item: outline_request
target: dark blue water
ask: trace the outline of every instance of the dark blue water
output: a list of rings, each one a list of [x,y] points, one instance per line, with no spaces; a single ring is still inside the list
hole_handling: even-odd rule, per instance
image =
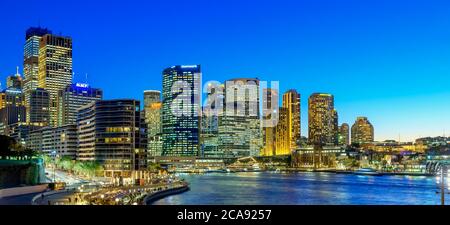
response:
[[[160,205],[174,205],[215,204],[219,205],[226,204],[236,205],[240,204],[247,205],[308,205],[312,204],[317,205],[431,205],[440,204],[440,195],[435,192],[439,189],[435,178],[429,177],[395,176],[364,176],[345,174],[321,173],[296,173],[286,174],[262,172],[260,173],[243,173],[192,175],[182,175],[190,184],[191,190],[182,194],[167,197],[154,203]]]

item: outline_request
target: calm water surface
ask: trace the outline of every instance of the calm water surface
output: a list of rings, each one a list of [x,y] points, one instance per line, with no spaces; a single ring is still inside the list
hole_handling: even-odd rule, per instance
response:
[[[154,203],[158,205],[186,205],[203,204],[260,205],[264,204],[271,205],[285,204],[290,205],[307,205],[312,204],[329,205],[425,205],[440,204],[440,195],[435,193],[438,189],[435,177],[391,176],[364,176],[345,174],[321,173],[294,173],[286,174],[263,172],[236,173],[224,174],[219,173],[199,175],[180,175],[190,183],[191,190],[182,194],[167,197]]]

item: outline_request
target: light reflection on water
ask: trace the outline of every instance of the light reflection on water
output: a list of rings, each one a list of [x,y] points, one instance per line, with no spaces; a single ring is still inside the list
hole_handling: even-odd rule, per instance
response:
[[[387,176],[364,176],[344,174],[318,173],[296,173],[286,174],[262,172],[247,172],[245,173],[231,173],[227,174],[215,173],[199,175],[182,175],[190,184],[191,190],[182,194],[167,197],[156,202],[154,204],[188,205],[199,204],[211,204],[220,205],[224,204],[239,205],[267,204],[272,205],[305,205],[316,204],[325,205],[329,204],[334,205],[426,205],[440,204],[439,197],[436,193],[437,187],[435,179],[431,177]]]

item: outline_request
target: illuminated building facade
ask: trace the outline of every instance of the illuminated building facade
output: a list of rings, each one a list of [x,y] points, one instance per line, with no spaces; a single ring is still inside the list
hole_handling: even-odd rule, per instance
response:
[[[263,126],[263,150],[261,153],[262,156],[271,156],[276,155],[276,133],[277,125],[279,121],[279,112],[278,108],[279,108],[278,100],[279,96],[278,94],[278,90],[270,88],[264,88],[263,91],[262,102],[263,100],[263,113],[262,117],[263,121],[266,121],[266,126]],[[275,117],[277,118],[272,118],[272,116]]]
[[[335,122],[334,99],[333,95],[329,94],[319,93],[314,93],[309,97],[308,126],[309,134],[308,139],[309,143],[315,145],[335,145]]]
[[[343,123],[339,128],[339,145],[349,145],[350,143],[350,129],[348,124],[347,123]]]
[[[143,169],[146,164],[146,132],[145,125],[141,119],[140,101],[129,99],[119,99],[115,100],[101,100],[90,103],[79,110],[77,119],[78,141],[77,159],[84,161],[96,161],[102,164],[105,172],[105,176],[110,177],[122,176],[127,177],[131,176],[131,171]]]
[[[77,114],[77,110],[83,106],[88,104],[94,101],[101,100],[103,95],[102,90],[97,88],[91,88],[88,84],[80,83],[75,83],[77,84],[72,84],[63,89],[58,92],[58,100],[57,98],[58,106],[58,126],[61,126],[69,124],[76,124]]]
[[[279,114],[279,119],[278,123],[276,127],[276,139],[275,143],[276,149],[276,155],[289,155],[291,152],[291,137],[289,136],[290,130],[289,132],[290,127],[289,114],[289,109],[287,108],[281,107],[280,106],[278,116]]]
[[[19,89],[12,88],[8,88],[0,93],[0,121],[1,133],[9,135],[9,126],[18,123],[25,122],[26,118],[26,109],[24,105],[23,98],[23,92]]]
[[[9,89],[13,89],[22,90],[23,82],[21,75],[19,73],[19,67],[17,67],[17,71],[15,75],[8,76],[7,79],[7,88]]]
[[[23,89],[25,104],[27,111],[29,111],[30,105],[30,101],[31,91],[35,90],[38,86],[39,72],[39,54],[40,40],[44,35],[53,33],[50,30],[38,27],[32,27],[28,29],[27,28],[24,47],[24,52],[23,73],[24,77],[23,82]],[[27,123],[30,119],[30,113],[27,113]]]
[[[259,155],[262,147],[262,140],[260,126],[259,90],[259,79],[255,78],[239,78],[226,81],[225,86],[225,106],[223,116],[219,116],[219,147],[224,153],[224,157],[234,157],[257,156]]]
[[[44,89],[40,88],[37,88],[29,92],[30,96],[29,97],[29,107],[27,113],[27,120],[30,125],[39,126],[47,126],[49,125],[50,117],[50,113],[49,109],[50,105],[50,96],[49,92]]]
[[[354,144],[359,144],[370,143],[374,142],[374,128],[372,124],[370,122],[367,117],[358,117],[355,122],[352,126],[351,131],[351,143]]]
[[[201,96],[201,70],[200,65],[177,65],[163,70],[163,98],[162,111],[163,149],[162,156],[198,156],[200,149],[200,142]]]
[[[210,82],[205,86],[206,88],[205,93],[206,91],[207,98],[203,107],[202,113],[201,126],[201,156],[207,158],[224,158],[223,151],[219,147],[219,115],[223,115],[224,93],[224,85],[218,82]]]
[[[287,109],[286,113],[287,113],[286,117],[287,129],[287,135],[289,139],[290,145],[289,143],[289,148],[291,151],[297,148],[299,144],[299,140],[301,136],[301,109],[300,107],[301,103],[300,98],[300,94],[295,90],[290,90],[283,94],[282,105],[283,108]]]
[[[51,155],[52,151],[56,151],[56,154],[60,157],[69,157],[76,160],[77,146],[78,142],[77,133],[77,125],[73,124],[56,127],[46,127],[36,130],[30,132],[27,143],[27,147],[35,151],[41,152],[48,155]]]
[[[161,114],[162,107],[161,96],[161,92],[156,90],[145,90],[144,93],[144,108],[145,122],[147,125],[147,139],[148,143],[147,148],[147,152],[149,157],[162,156],[162,137]]]
[[[334,109],[333,112],[333,143],[334,145],[338,145],[339,143],[339,120],[338,113],[336,109]]]
[[[58,122],[58,92],[62,90],[72,83],[72,39],[69,37],[58,36],[50,34],[46,34],[40,39],[39,58],[38,67],[39,65],[39,71],[38,86],[47,90],[50,95],[50,126],[57,126]]]

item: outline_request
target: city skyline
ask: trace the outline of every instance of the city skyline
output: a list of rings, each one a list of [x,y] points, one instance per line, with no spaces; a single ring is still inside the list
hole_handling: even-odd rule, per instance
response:
[[[395,9],[401,8],[401,4],[383,2],[376,9],[383,10],[384,20],[377,21],[377,13],[359,22],[351,22],[350,19],[360,18],[359,13],[343,14],[325,10],[323,13],[337,19],[335,29],[331,20],[315,17],[306,13],[306,9],[319,10],[314,3],[287,3],[275,6],[274,11],[269,11],[268,4],[263,2],[262,7],[246,16],[243,12],[252,4],[245,3],[235,13],[235,19],[242,19],[243,24],[232,27],[224,23],[224,10],[215,18],[214,11],[204,12],[204,16],[218,23],[217,33],[236,30],[222,39],[215,34],[199,38],[206,33],[199,31],[206,27],[211,28],[212,24],[200,22],[205,18],[195,15],[183,22],[173,18],[149,24],[151,16],[140,23],[121,28],[125,31],[110,40],[100,32],[117,32],[112,25],[118,18],[112,15],[113,22],[99,21],[87,24],[99,3],[89,5],[85,18],[76,23],[58,15],[59,21],[52,20],[52,16],[22,15],[29,19],[18,18],[7,14],[1,15],[2,19],[18,23],[7,23],[1,34],[7,44],[0,54],[0,77],[4,89],[6,77],[15,73],[15,69],[18,64],[22,75],[24,35],[27,28],[34,25],[32,21],[40,21],[41,26],[53,30],[56,35],[71,36],[73,40],[75,81],[85,81],[87,72],[89,83],[104,90],[104,99],[127,98],[142,100],[143,91],[149,89],[162,90],[162,70],[170,65],[193,64],[202,64],[203,83],[210,80],[224,81],[238,77],[257,77],[261,80],[271,81],[280,80],[280,96],[289,89],[296,89],[303,97],[301,101],[302,134],[307,134],[307,99],[313,92],[323,92],[335,95],[335,106],[339,113],[339,123],[352,124],[358,116],[368,117],[376,129],[375,140],[395,139],[409,142],[419,137],[443,135],[450,126],[450,105],[444,103],[450,98],[450,92],[446,86],[450,81],[447,75],[450,70],[447,64],[449,46],[445,41],[450,34],[444,29],[435,29],[449,25],[449,19],[438,7],[415,2],[402,14],[405,18],[396,17]],[[164,25],[187,25],[192,22],[198,22],[201,27],[190,30],[185,26],[176,26],[188,35],[187,41],[178,37],[164,38],[163,34],[169,28]],[[301,7],[301,20],[297,19],[291,24],[287,24],[289,17],[278,12],[289,9],[288,5]],[[127,47],[115,46],[116,55],[108,54],[111,45],[122,42],[127,35],[140,37],[141,43],[126,42]],[[190,5],[180,3],[173,8],[178,12],[204,9],[198,1]],[[414,17],[408,13],[419,7],[436,10],[433,15],[422,13]],[[274,16],[275,20],[271,23],[256,14],[264,12]],[[152,12],[169,7],[164,3],[154,5]],[[314,18],[325,24],[320,28],[313,29]],[[157,31],[143,31],[138,25],[147,25]],[[15,3],[6,3],[5,8],[20,7]],[[370,4],[360,4],[361,12],[368,9]],[[288,33],[289,28],[298,23],[302,25]],[[114,3],[109,10],[117,11],[119,6]],[[376,34],[380,27],[386,28],[387,32]],[[68,18],[72,20],[80,16],[69,13]],[[123,86],[134,79],[140,79],[132,85]],[[143,9],[135,9],[139,13],[149,8],[145,3]],[[244,31],[250,24],[255,25],[250,31]],[[131,14],[131,8],[124,8],[125,13]],[[427,43],[426,48],[417,46],[423,42]],[[322,36],[318,41],[311,41],[318,35]],[[387,24],[389,19],[393,19],[393,26]],[[420,33],[414,30],[415,26],[420,26]],[[425,16],[429,16],[425,22],[419,22]],[[328,40],[324,40],[325,34],[331,34]],[[261,23],[255,23],[255,18],[262,19]],[[72,4],[80,8],[86,4]],[[264,45],[265,40],[274,45]],[[222,6],[231,9],[232,4]],[[349,32],[357,37],[350,38]],[[89,36],[98,37],[92,41]],[[380,46],[386,51],[380,53]],[[36,2],[29,1],[35,7]],[[399,28],[394,25],[406,25]],[[232,36],[239,33],[239,38]],[[170,54],[178,49],[177,54]],[[425,79],[414,79],[421,76]],[[433,25],[428,29],[423,27]],[[286,40],[286,44],[279,43]]]

